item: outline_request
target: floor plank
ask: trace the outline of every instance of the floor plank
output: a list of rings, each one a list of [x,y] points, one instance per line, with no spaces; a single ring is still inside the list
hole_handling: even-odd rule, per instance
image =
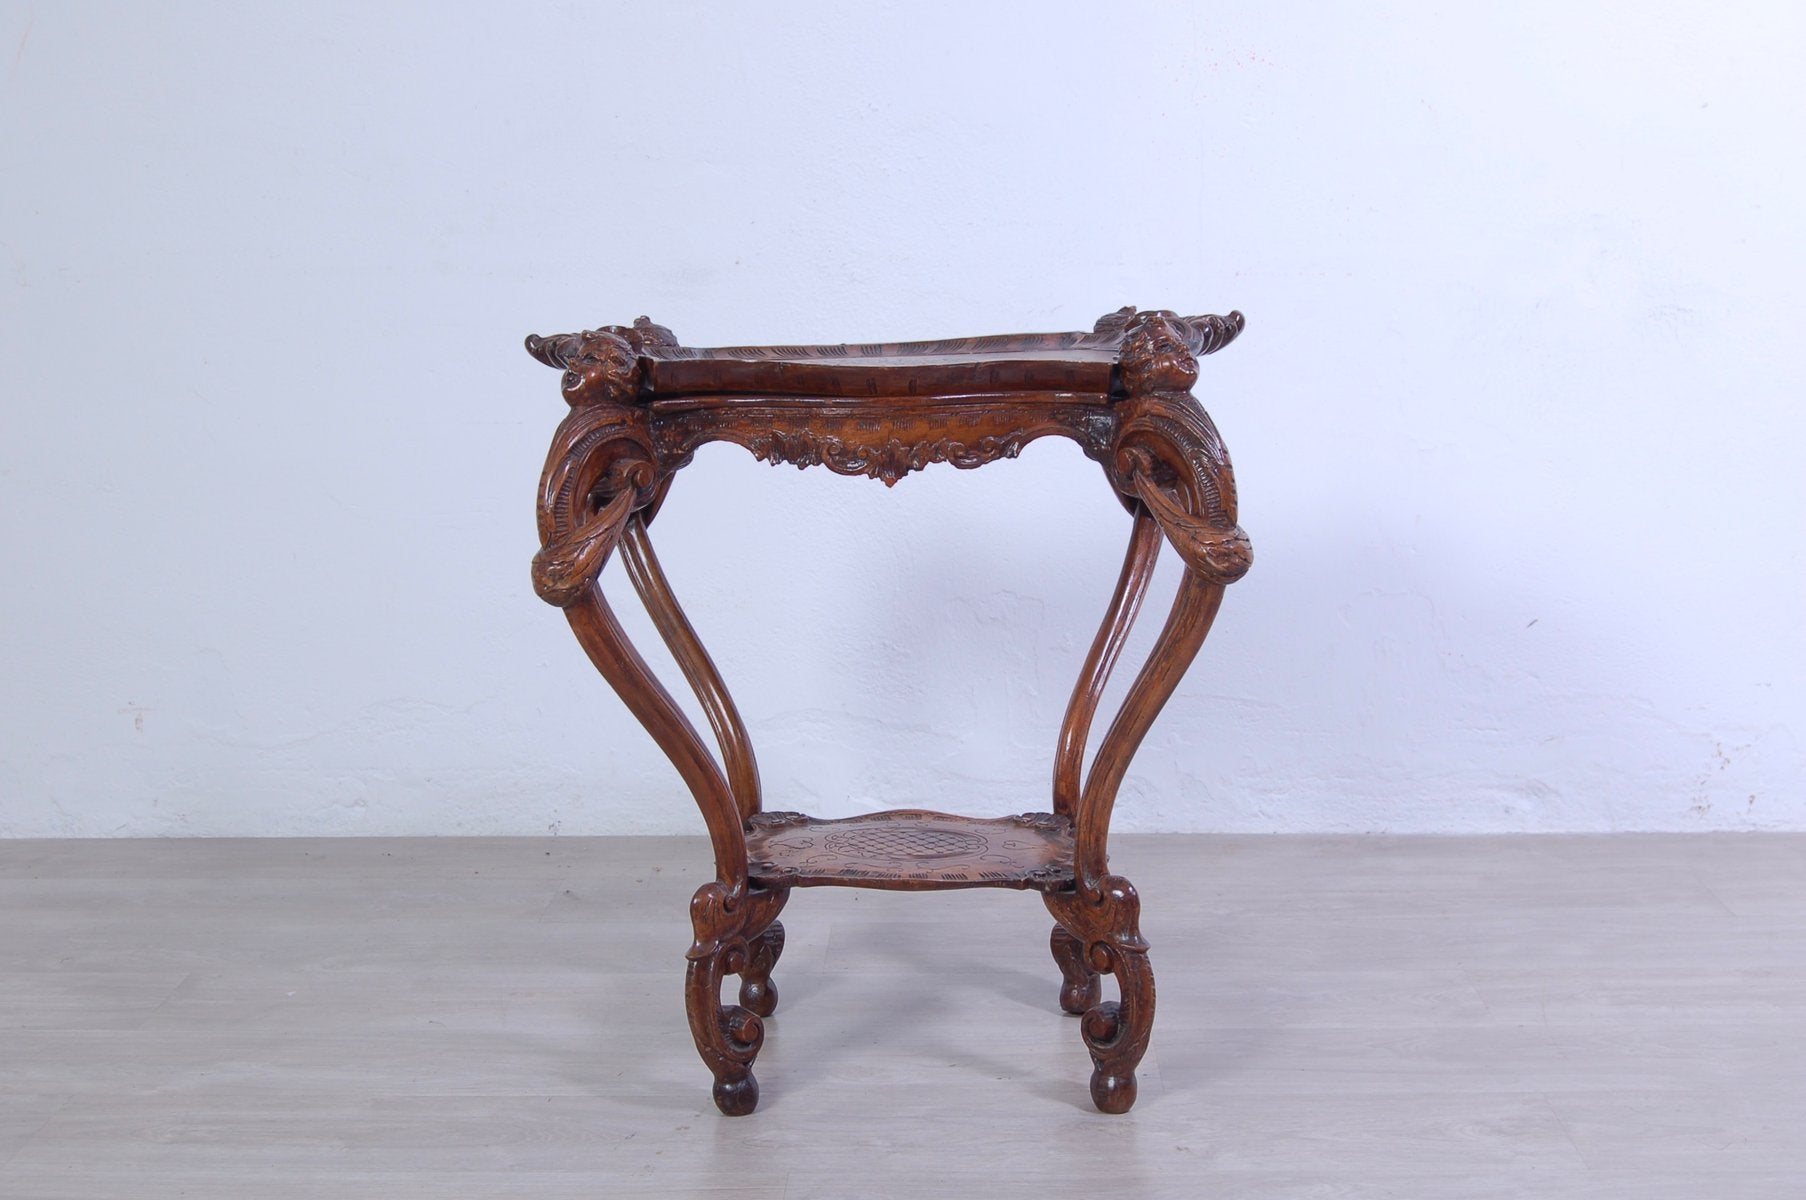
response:
[[[1038,1196],[1108,1185],[1119,1196],[1245,1198],[1798,1198],[1806,1161],[1806,837],[1791,835],[1458,838],[1124,837],[1112,864],[1139,885],[1159,988],[1159,1013],[1135,1111],[1108,1119],[1091,1110],[1077,1023],[1057,1012],[1046,912],[1034,897],[1003,891],[907,895],[800,888],[783,915],[790,939],[776,976],[782,999],[760,1060],[761,1110],[743,1121],[716,1115],[681,1009],[688,894],[710,874],[702,838],[0,842],[0,1195],[11,1197],[661,1197]]]

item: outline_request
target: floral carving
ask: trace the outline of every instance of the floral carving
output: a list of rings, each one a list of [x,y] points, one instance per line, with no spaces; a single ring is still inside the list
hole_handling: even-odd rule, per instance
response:
[[[945,462],[969,470],[1001,458],[1017,457],[1026,439],[1023,435],[983,436],[969,442],[947,437],[908,442],[895,437],[873,444],[864,444],[802,428],[790,430],[774,429],[752,434],[744,440],[757,459],[772,463],[789,462],[800,468],[821,465],[840,475],[873,477],[892,487],[903,477],[932,463]]]

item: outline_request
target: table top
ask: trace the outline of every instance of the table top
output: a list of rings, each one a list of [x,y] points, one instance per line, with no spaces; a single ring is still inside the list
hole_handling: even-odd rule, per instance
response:
[[[741,394],[853,397],[1037,391],[1102,393],[1110,391],[1118,358],[1115,348],[1078,346],[973,348],[959,342],[805,347],[738,347],[699,349],[680,348],[682,357],[646,356],[646,391],[655,396]]]
[[[579,333],[527,338],[527,348],[539,361],[567,369],[567,391],[577,387],[581,377],[622,380],[621,391],[644,401],[690,397],[747,396],[844,398],[891,398],[1034,393],[1102,398],[1122,393],[1125,347],[1156,353],[1162,337],[1179,356],[1210,354],[1233,340],[1244,326],[1241,313],[1184,317],[1162,310],[1143,312],[1127,307],[1100,319],[1090,331],[1009,334],[927,341],[858,344],[684,347],[669,330],[642,316],[630,326],[607,326]]]

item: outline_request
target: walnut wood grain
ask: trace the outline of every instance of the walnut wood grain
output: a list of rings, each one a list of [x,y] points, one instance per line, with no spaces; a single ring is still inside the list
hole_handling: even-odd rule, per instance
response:
[[[1050,950],[1062,975],[1060,1006],[1067,1014],[1081,1016],[1100,1002],[1101,984],[1099,973],[1091,968],[1084,943],[1062,925],[1054,924],[1050,936]]]
[[[984,819],[920,810],[894,810],[841,819],[820,819],[789,811],[757,814],[748,821],[747,844],[754,883],[782,887],[834,885],[906,890],[995,887],[1053,890],[1072,887],[1074,849],[1071,819],[1043,812]]]
[[[1108,862],[1107,845],[1109,825],[1118,788],[1138,747],[1204,641],[1223,597],[1223,585],[1204,580],[1195,571],[1187,571],[1181,580],[1170,615],[1095,755],[1076,811],[1077,885],[1083,894],[1094,897],[1101,892]]]
[[[687,957],[685,996],[687,1018],[699,1054],[715,1078],[713,1098],[724,1115],[745,1115],[755,1110],[760,1092],[752,1068],[764,1039],[763,1017],[775,1006],[775,991],[770,991],[769,970],[781,945],[781,929],[775,942],[766,939],[788,897],[787,890],[738,890],[718,882],[703,885],[692,899],[691,913],[695,939]],[[724,978],[740,974],[742,1003],[722,1006],[719,995]],[[761,999],[769,991],[769,1002]]]
[[[557,430],[541,477],[533,584],[541,598],[563,609],[586,653],[682,774],[710,830],[717,877],[695,893],[685,993],[693,1040],[715,1078],[715,1103],[729,1116],[752,1112],[759,1095],[752,1068],[778,997],[770,976],[784,945],[779,913],[792,887],[835,885],[907,890],[998,886],[1039,891],[1056,922],[1049,944],[1062,976],[1061,1007],[1076,1014],[1094,1068],[1090,1092],[1100,1111],[1124,1113],[1136,1100],[1136,1069],[1150,1038],[1155,992],[1134,886],[1108,869],[1108,831],[1117,793],[1132,758],[1205,639],[1227,586],[1250,568],[1252,550],[1238,523],[1233,469],[1215,426],[1191,393],[1200,359],[1230,343],[1243,329],[1241,314],[1190,317],[1124,308],[1099,319],[1090,331],[837,346],[687,347],[651,320],[526,340],[531,355],[558,370],[569,412]],[[705,443],[730,441],[765,461],[877,479],[889,486],[936,463],[967,470],[1020,454],[1035,439],[1066,436],[1096,463],[1133,520],[1122,572],[1069,703],[1056,745],[1051,812],[982,819],[911,808],[836,820],[764,811],[751,741],[725,684],[677,601],[646,530],[679,472]],[[721,755],[718,761],[627,639],[596,582],[617,547],[634,588],[698,699]],[[1162,541],[1172,544],[1185,568],[1168,618],[1085,771],[1084,758],[1097,708],[1143,600]],[[740,976],[739,1004],[721,1005],[719,989],[728,975]],[[1121,1000],[1101,1002],[1101,974],[1116,976]]]
[[[741,445],[762,461],[806,467],[821,465],[838,474],[871,477],[892,486],[907,475],[939,462],[968,470],[999,459],[1016,457],[1029,442],[1048,436],[1065,436],[1077,442],[1094,458],[1101,457],[1114,427],[1110,405],[1102,400],[1082,400],[1058,393],[1014,393],[1005,395],[947,396],[890,401],[881,405],[827,396],[777,398],[734,394],[649,403],[653,436],[660,459],[677,467],[687,464],[698,447],[716,440]]]
[[[718,743],[730,790],[743,819],[759,811],[762,801],[757,764],[744,723],[718,671],[678,603],[654,551],[643,519],[637,516],[628,522],[622,541],[623,558],[630,580],[702,707]]]
[[[1140,901],[1134,886],[1122,877],[1111,875],[1100,880],[1095,895],[1079,890],[1043,894],[1045,905],[1076,946],[1056,950],[1056,958],[1070,948],[1083,948],[1084,964],[1097,974],[1113,974],[1118,981],[1119,1001],[1098,1001],[1099,990],[1080,978],[1074,988],[1075,972],[1062,961],[1068,988],[1062,991],[1063,1008],[1069,990],[1075,1006],[1082,999],[1091,1004],[1080,1018],[1081,1037],[1095,1064],[1089,1090],[1098,1110],[1116,1115],[1127,1112],[1137,1099],[1138,1084],[1135,1071],[1149,1044],[1156,995],[1146,942],[1139,930]]]
[[[1135,508],[1131,536],[1119,582],[1083,666],[1063,721],[1056,750],[1053,789],[1054,811],[1070,816],[1076,812],[1080,798],[1084,754],[1094,715],[1150,585],[1161,542],[1159,526],[1145,507]]]

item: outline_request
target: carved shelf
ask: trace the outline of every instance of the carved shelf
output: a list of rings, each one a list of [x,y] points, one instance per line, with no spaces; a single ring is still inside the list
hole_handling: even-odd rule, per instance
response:
[[[774,888],[832,885],[907,890],[997,887],[1051,891],[1073,886],[1074,834],[1071,818],[1050,813],[1029,813],[999,818],[977,818],[920,810],[893,810],[840,819],[820,819],[789,811],[752,814],[747,823],[747,847],[754,884]]]

